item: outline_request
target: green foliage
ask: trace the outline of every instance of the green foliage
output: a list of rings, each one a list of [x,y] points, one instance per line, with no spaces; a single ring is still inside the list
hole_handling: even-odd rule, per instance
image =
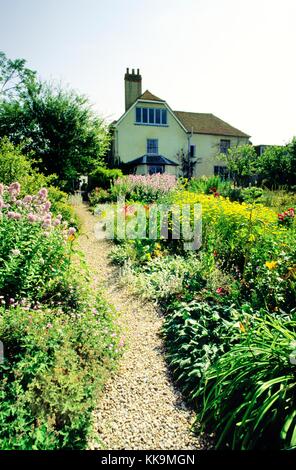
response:
[[[6,138],[2,138],[4,139],[0,139],[0,181],[5,184],[9,184],[16,181],[20,181],[24,179],[28,174],[32,172],[31,164],[27,159],[22,153],[22,149],[20,146],[16,147]]]
[[[243,313],[235,309],[234,306],[226,306],[204,302],[190,301],[192,302],[175,304],[171,312],[166,316],[163,328],[163,332],[166,342],[167,356],[168,362],[173,372],[175,378],[182,390],[185,396],[191,400],[195,399],[199,391],[203,381],[203,377],[207,370],[214,362],[220,356],[232,346],[240,338],[240,325],[244,318]]]
[[[258,172],[258,158],[255,150],[253,146],[248,144],[240,146],[234,147],[229,148],[226,154],[220,154],[220,159],[224,161],[233,177],[236,182],[242,183],[249,178],[257,174]]]
[[[151,175],[129,175],[121,177],[115,180],[110,192],[115,200],[120,197],[124,197],[126,200],[139,202],[149,204],[162,199],[162,200],[176,188],[177,182],[176,177],[173,175],[156,173]]]
[[[16,145],[22,144],[24,153],[30,157],[45,175],[57,174],[59,185],[64,189],[72,191],[75,180],[82,174],[87,174],[96,166],[102,163],[102,159],[109,145],[109,139],[104,121],[94,114],[86,98],[60,87],[34,81],[18,96],[0,102],[0,137],[7,136]]]
[[[24,450],[81,449],[86,447],[88,435],[92,425],[92,412],[96,404],[97,396],[105,381],[108,371],[114,367],[116,356],[116,338],[112,337],[111,317],[107,306],[100,301],[94,314],[90,306],[83,311],[72,311],[72,315],[65,315],[61,310],[33,309],[17,307],[6,310],[2,308],[0,314],[0,339],[4,343],[5,359],[4,364],[0,365],[0,445],[3,450]]]
[[[4,363],[0,365],[0,449],[28,450],[75,449],[85,448],[92,425],[92,413],[108,372],[115,364],[121,344],[113,327],[113,311],[100,295],[95,295],[89,285],[89,275],[80,254],[73,247],[74,229],[61,221],[61,215],[56,217],[50,211],[50,202],[47,198],[47,191],[44,187],[35,195],[22,195],[19,183],[13,183],[8,187],[0,186],[2,216],[0,223],[0,339],[4,345]],[[63,204],[64,194],[54,188],[50,188],[54,207]]]
[[[68,273],[70,265],[71,245],[66,243],[67,233],[67,226],[61,225],[61,217],[53,219],[49,209],[51,204],[45,197],[28,195],[22,198],[18,195],[20,188],[18,184],[14,183],[6,190],[1,187],[1,205],[6,205],[2,209],[2,217],[0,225],[0,290],[2,297],[6,303],[12,303],[17,299],[24,297],[41,301],[47,294],[48,288],[58,284]]]
[[[278,187],[281,185],[296,185],[296,139],[294,138],[291,143],[285,146],[268,146],[259,158],[258,162],[260,174],[263,184],[269,187]]]
[[[8,99],[15,95],[19,95],[31,82],[35,80],[36,73],[33,71],[25,67],[26,62],[24,59],[20,59],[12,60],[7,58],[4,52],[0,51],[0,99]]]
[[[224,196],[228,196],[227,192],[232,188],[231,182],[223,180],[218,176],[214,176],[210,177],[193,178],[189,181],[187,190],[194,192],[208,194],[218,193]]]
[[[109,191],[102,188],[96,187],[88,196],[89,202],[91,206],[95,206],[100,203],[104,203],[110,201],[111,199],[111,195]]]
[[[227,447],[234,449],[290,449],[296,447],[296,416],[295,407],[296,387],[295,364],[291,362],[291,356],[295,359],[296,337],[295,312],[292,319],[282,319],[269,316],[257,318],[255,325],[249,329],[239,344],[235,345],[218,360],[206,373],[205,391],[200,391],[200,398],[204,401],[196,420],[201,420],[208,428],[216,433],[217,439],[216,448]]]
[[[111,186],[114,181],[118,178],[122,177],[122,171],[119,169],[110,169],[102,167],[98,167],[90,173],[90,187],[92,188],[97,187],[105,189],[110,189]]]

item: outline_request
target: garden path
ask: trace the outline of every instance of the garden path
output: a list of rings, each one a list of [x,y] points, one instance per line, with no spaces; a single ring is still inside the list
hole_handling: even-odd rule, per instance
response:
[[[108,262],[108,254],[112,248],[112,244],[106,240],[98,241],[94,235],[94,226],[96,219],[85,205],[77,205],[76,210],[82,222],[82,230],[78,241],[91,269],[95,285],[106,288],[107,298],[115,307],[119,314],[118,319],[119,326],[126,338],[127,346],[120,361],[119,369],[108,382],[95,412],[95,426],[96,432],[105,449],[115,450],[132,449],[186,450],[204,448],[204,443],[189,430],[194,417],[183,401],[181,395],[172,384],[164,357],[164,348],[160,333],[163,317],[151,303],[142,303],[131,295],[123,288],[119,286],[119,272]],[[89,448],[98,449],[98,444],[91,443]]]

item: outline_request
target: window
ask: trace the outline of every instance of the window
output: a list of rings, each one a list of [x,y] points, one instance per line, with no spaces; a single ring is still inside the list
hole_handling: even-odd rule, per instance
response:
[[[166,109],[156,108],[148,108],[136,107],[136,123],[139,124],[151,125],[166,126],[167,124],[167,111]]]
[[[158,139],[147,139],[147,154],[150,155],[157,155],[158,153]]]
[[[142,122],[142,108],[136,108],[136,122],[138,123]]]
[[[164,173],[164,165],[150,165],[149,164],[148,169],[149,174],[162,173]]]
[[[214,174],[215,176],[219,176],[223,179],[226,179],[230,177],[229,172],[226,166],[214,166]]]
[[[196,146],[194,145],[190,145],[190,158],[194,158],[196,154]]]
[[[144,123],[148,123],[148,108],[143,108],[142,111],[142,122]]]
[[[220,141],[220,153],[222,153],[226,154],[228,150],[230,147],[230,140],[222,139]]]
[[[154,109],[150,108],[149,109],[149,122],[150,124],[154,124]]]

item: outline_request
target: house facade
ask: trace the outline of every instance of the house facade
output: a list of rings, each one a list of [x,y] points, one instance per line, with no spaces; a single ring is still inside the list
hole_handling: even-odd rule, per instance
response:
[[[173,111],[166,101],[154,95],[148,89],[142,94],[142,80],[139,69],[130,71],[127,69],[125,76],[125,113],[117,120],[112,123],[113,140],[112,145],[112,157],[115,164],[124,166],[127,172],[138,174],[166,173],[180,176],[182,172],[182,160],[186,159],[192,163],[194,176],[221,174],[226,173],[226,165],[217,157],[221,153],[225,153],[229,147],[245,144],[249,142],[249,135],[235,128],[212,114],[177,111]]]

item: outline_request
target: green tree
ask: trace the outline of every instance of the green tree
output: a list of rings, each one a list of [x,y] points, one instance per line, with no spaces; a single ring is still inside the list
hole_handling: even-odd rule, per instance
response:
[[[0,137],[6,136],[16,145],[22,144],[22,148],[24,153],[34,159],[35,164],[44,175],[57,174],[59,181],[59,185],[64,189],[69,190],[73,189],[75,180],[82,174],[86,174],[99,165],[104,165],[104,157],[109,145],[109,138],[106,126],[103,120],[94,113],[87,98],[78,94],[72,90],[64,89],[59,85],[48,84],[38,81],[34,75],[28,73],[28,79],[24,79],[21,86],[16,87],[13,94],[7,94],[5,99],[0,100]],[[7,76],[7,65],[5,61],[2,67],[0,61],[0,76]]]
[[[294,137],[286,146],[268,146],[259,158],[260,175],[264,184],[270,187],[282,186],[283,185],[289,186],[296,185],[296,138]]]
[[[229,170],[235,182],[241,184],[249,180],[249,178],[258,174],[258,158],[255,150],[252,145],[246,144],[247,145],[238,146],[229,148],[226,154],[219,154],[220,159],[226,163]]]
[[[12,60],[7,58],[4,52],[0,51],[0,99],[7,99],[12,96],[19,93],[31,82],[35,80],[36,73],[33,71],[25,67],[26,62],[24,59],[20,59]]]

